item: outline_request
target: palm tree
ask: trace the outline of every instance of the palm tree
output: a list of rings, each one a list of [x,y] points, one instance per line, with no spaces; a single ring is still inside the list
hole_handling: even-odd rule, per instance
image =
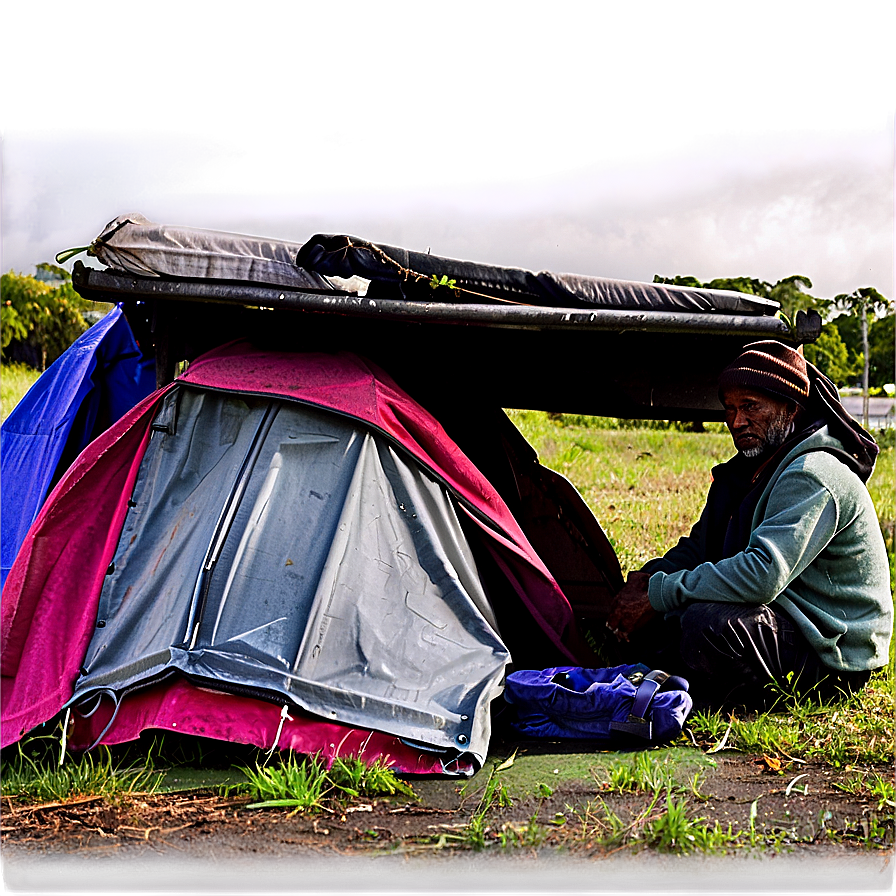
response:
[[[861,322],[863,361],[862,392],[863,396],[863,425],[867,430],[869,418],[869,380],[870,352],[868,334],[868,312],[881,313],[886,313],[892,303],[872,287],[862,287],[849,294],[840,294],[835,297],[834,304],[852,314],[859,313]]]

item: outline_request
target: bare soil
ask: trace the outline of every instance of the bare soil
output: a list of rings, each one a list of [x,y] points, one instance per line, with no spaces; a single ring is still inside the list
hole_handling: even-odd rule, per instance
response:
[[[132,796],[113,802],[95,798],[43,806],[4,804],[2,815],[2,878],[9,891],[103,893],[148,892],[197,893],[451,893],[547,893],[612,891],[634,896],[641,893],[802,892],[841,894],[892,889],[893,809],[880,813],[876,803],[851,796],[833,786],[856,776],[810,763],[775,769],[774,757],[753,757],[728,751],[707,758],[698,750],[669,750],[681,763],[676,780],[687,780],[695,768],[703,775],[698,797],[688,796],[691,817],[749,830],[751,806],[756,805],[755,830],[766,833],[785,832],[776,848],[740,849],[722,856],[662,854],[635,844],[610,849],[588,834],[587,809],[599,800],[625,820],[636,818],[650,802],[645,793],[619,793],[605,788],[601,765],[618,759],[618,754],[586,754],[520,747],[512,765],[497,773],[513,797],[512,806],[490,808],[480,842],[474,844],[468,833],[491,770],[510,754],[500,755],[470,781],[435,779],[412,781],[419,800],[377,800],[311,816],[277,810],[249,810],[245,799],[226,798],[210,790]],[[525,839],[534,815],[540,824],[537,840]],[[800,774],[805,774],[786,794],[787,786]]]

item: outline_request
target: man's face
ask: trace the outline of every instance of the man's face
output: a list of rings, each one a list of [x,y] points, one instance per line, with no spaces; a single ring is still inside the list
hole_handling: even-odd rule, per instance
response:
[[[731,433],[736,449],[747,457],[756,457],[782,444],[787,439],[796,410],[793,405],[782,399],[777,399],[758,391],[742,387],[728,387],[721,396],[726,415],[726,425]]]

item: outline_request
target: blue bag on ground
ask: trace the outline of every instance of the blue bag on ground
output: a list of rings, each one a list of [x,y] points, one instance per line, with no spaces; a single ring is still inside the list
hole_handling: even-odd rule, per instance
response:
[[[668,741],[680,735],[685,720],[693,705],[686,680],[639,664],[596,669],[563,666],[539,670],[520,670],[509,675],[506,680],[504,698],[516,710],[516,720],[511,724],[518,733],[531,737],[564,739],[615,740],[642,740],[644,745]]]

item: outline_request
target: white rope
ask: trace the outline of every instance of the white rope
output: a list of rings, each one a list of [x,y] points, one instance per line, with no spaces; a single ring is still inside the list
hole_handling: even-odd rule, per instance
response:
[[[286,720],[288,719],[292,722],[292,718],[288,713],[288,705],[284,705],[281,711],[277,732],[272,745],[266,756],[266,760],[270,759],[278,745],[282,730]]]
[[[70,717],[71,707],[68,707],[63,721],[61,743],[61,750],[59,762],[59,765],[62,766],[64,761],[67,743],[67,730]]]

